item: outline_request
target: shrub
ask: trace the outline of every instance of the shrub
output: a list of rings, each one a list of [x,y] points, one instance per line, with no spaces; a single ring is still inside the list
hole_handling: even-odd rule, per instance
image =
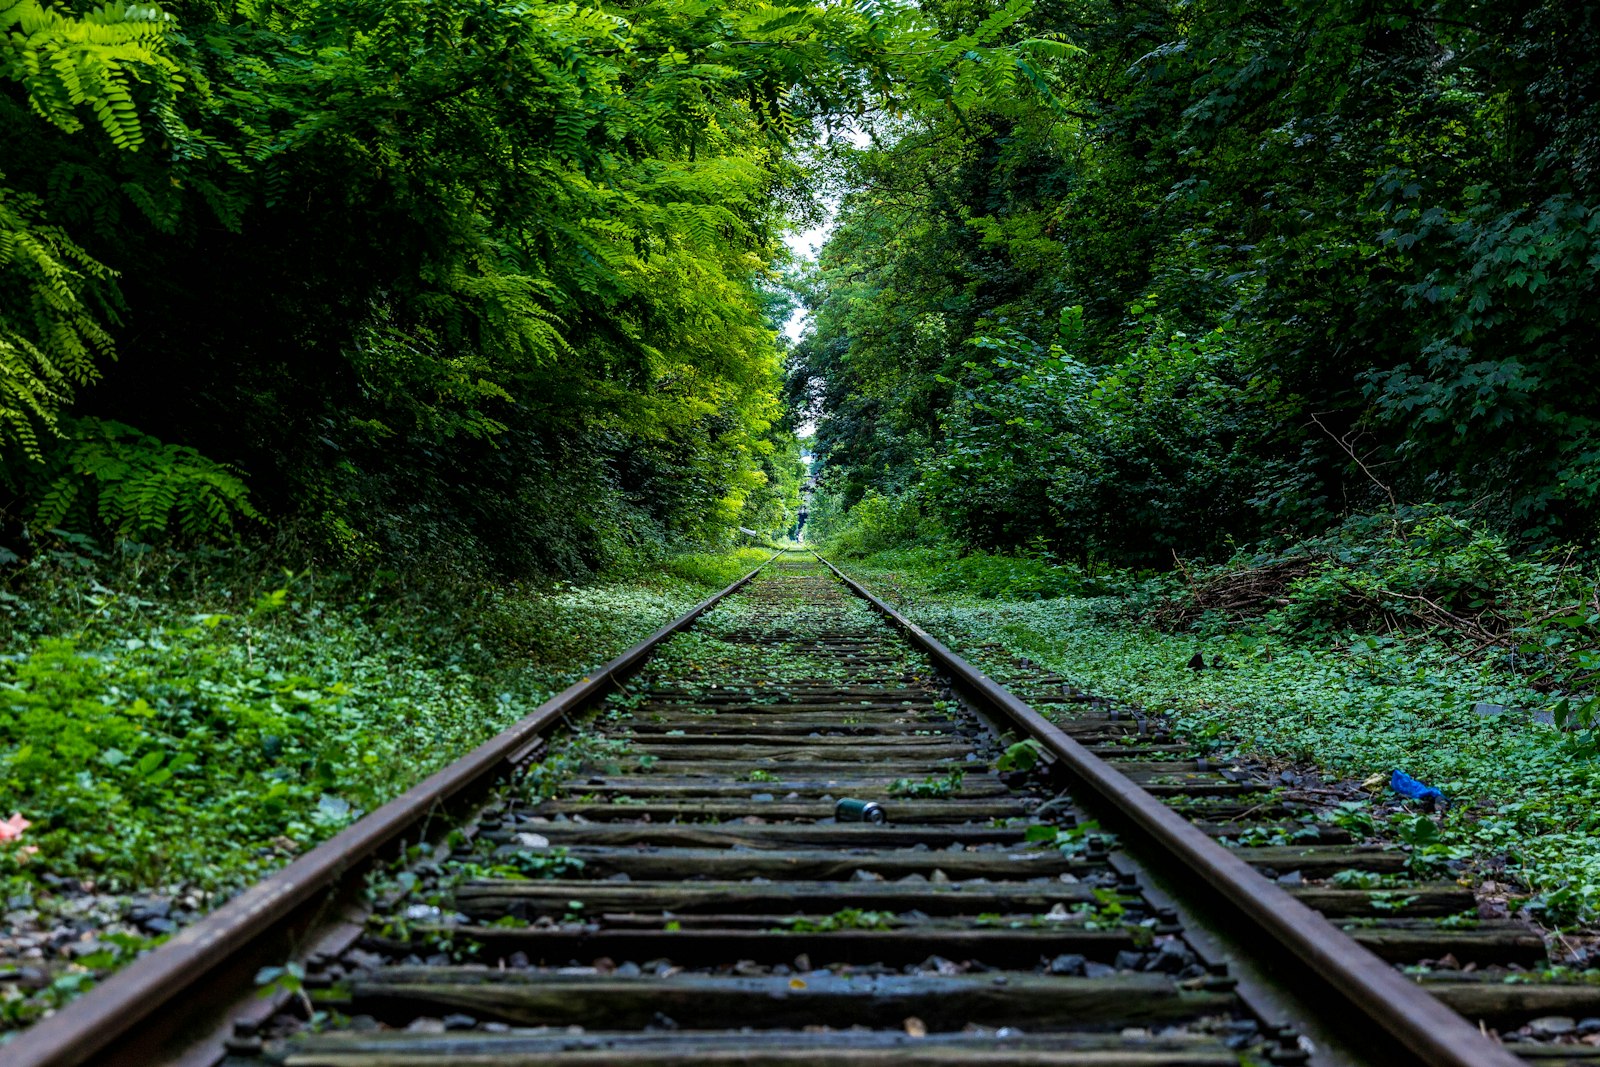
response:
[[[961,593],[987,599],[1016,600],[1035,600],[1097,592],[1103,581],[1091,577],[1078,563],[1055,561],[1047,553],[1011,554],[966,551],[948,540],[933,544],[891,549],[872,554],[864,561],[874,569],[910,572],[919,585],[935,592]]]
[[[1046,345],[1004,326],[969,340],[981,354],[966,362],[960,381],[946,380],[957,396],[941,421],[945,441],[925,480],[958,536],[975,546],[1016,548],[1044,538],[1055,551],[1085,560],[1110,559],[1137,566],[1165,565],[1173,548],[1211,552],[1225,545],[1228,531],[1257,525],[1278,468],[1257,453],[1284,418],[1285,408],[1268,375],[1258,374],[1224,328],[1189,334],[1148,305],[1133,305],[1114,362],[1090,363],[1079,306],[1062,310],[1057,338]]]
[[[1568,549],[1537,555],[1516,552],[1506,537],[1436,506],[1418,506],[1391,513],[1354,516],[1325,536],[1297,541],[1282,549],[1241,553],[1220,566],[1193,571],[1181,567],[1167,597],[1150,612],[1154,621],[1170,627],[1192,623],[1208,614],[1227,619],[1263,618],[1269,623],[1297,629],[1379,628],[1448,631],[1487,644],[1514,640],[1519,629],[1578,611],[1593,594],[1593,585],[1572,563],[1575,553]]]
[[[888,496],[870,489],[861,500],[847,511],[842,521],[834,524],[826,536],[827,549],[836,556],[859,557],[918,541],[932,524],[924,515],[920,496],[914,491]]]
[[[4,472],[12,489],[31,502],[27,515],[30,528],[40,532],[68,525],[77,530],[102,532],[116,538],[147,540],[172,532],[191,542],[231,537],[239,519],[260,521],[242,477],[233,468],[207,458],[191,447],[167,443],[115,421],[87,418],[62,421],[65,440],[51,443],[40,461],[19,457]]]

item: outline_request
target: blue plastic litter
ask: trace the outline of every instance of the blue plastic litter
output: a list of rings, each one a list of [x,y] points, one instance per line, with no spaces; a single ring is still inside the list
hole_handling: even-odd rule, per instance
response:
[[[1392,790],[1410,799],[1419,801],[1433,799],[1443,802],[1446,798],[1440,790],[1427,785],[1398,769],[1394,769],[1389,783]]]

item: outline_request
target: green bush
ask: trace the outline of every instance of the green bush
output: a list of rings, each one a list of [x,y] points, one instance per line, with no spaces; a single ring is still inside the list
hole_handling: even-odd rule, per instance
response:
[[[1029,600],[1081,594],[1100,588],[1102,581],[1090,578],[1083,567],[1075,563],[1055,561],[1042,553],[1031,555],[965,551],[949,541],[934,544],[890,549],[867,555],[862,562],[870,568],[912,575],[919,585],[935,592],[961,593],[986,599]]]
[[[0,789],[35,823],[29,838],[43,850],[33,861],[42,870],[90,877],[121,889],[179,879],[212,888],[258,874],[279,862],[281,852],[314,841],[385,800],[512,717],[524,701],[486,699],[476,680],[458,664],[445,664],[366,614],[365,605],[320,602],[284,585],[253,599],[215,591],[210,603],[161,601],[138,587],[109,588],[93,574],[34,573],[23,589],[24,597],[75,599],[92,613],[67,632],[8,642],[10,653],[0,665]],[[14,594],[9,604],[24,624],[29,611]]]
[[[697,552],[677,554],[663,563],[661,569],[668,574],[713,590],[725,586],[770,558],[773,552],[762,548],[745,547],[724,553]]]
[[[1438,506],[1418,506],[1387,513],[1354,516],[1324,536],[1300,540],[1282,548],[1240,554],[1217,567],[1181,570],[1154,587],[1160,595],[1153,607],[1155,620],[1171,624],[1227,625],[1238,619],[1261,619],[1272,628],[1334,632],[1372,627],[1417,632],[1429,629],[1464,636],[1483,645],[1521,645],[1558,617],[1568,637],[1593,626],[1593,619],[1573,624],[1572,613],[1587,617],[1595,586],[1591,576],[1575,564],[1576,550],[1518,551],[1506,537]]]
[[[1329,536],[1306,543],[1300,550],[1324,556],[1309,575],[1290,585],[1281,614],[1291,623],[1373,621],[1376,616],[1442,621],[1441,611],[1465,620],[1490,613],[1502,617],[1529,613],[1559,595],[1579,595],[1573,579],[1579,576],[1546,558],[1516,553],[1505,537],[1436,508],[1415,508],[1397,516],[1363,516],[1346,522]]]
[[[957,536],[974,546],[1016,549],[1042,542],[1059,554],[1140,566],[1167,565],[1174,545],[1213,553],[1225,544],[1230,531],[1257,525],[1278,466],[1257,454],[1287,410],[1271,385],[1238,349],[1230,329],[1185,332],[1146,301],[1131,306],[1110,362],[1092,362],[1080,306],[1062,310],[1054,339],[1036,340],[1011,327],[997,326],[969,339],[973,354],[957,377],[944,378],[955,397],[939,422],[945,434],[923,483]]]
[[[859,557],[917,541],[934,523],[925,517],[921,499],[914,491],[888,496],[872,489],[837,521],[823,527],[824,532],[819,532],[829,553],[843,557]]]

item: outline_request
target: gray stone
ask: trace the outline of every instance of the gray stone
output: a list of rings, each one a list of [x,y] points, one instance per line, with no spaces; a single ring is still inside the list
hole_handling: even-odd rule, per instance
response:
[[[1142,968],[1147,971],[1175,974],[1196,962],[1194,955],[1180,942],[1174,939],[1161,943]]]
[[[1084,956],[1077,954],[1060,954],[1050,961],[1049,972],[1055,975],[1081,975],[1084,971],[1087,962]]]
[[[172,905],[170,901],[164,900],[139,900],[131,903],[125,917],[131,922],[142,924],[154,919],[166,919],[171,915]]]
[[[1530,1032],[1537,1037],[1546,1038],[1562,1036],[1573,1033],[1577,1028],[1577,1023],[1573,1018],[1562,1016],[1547,1016],[1532,1020],[1528,1025]]]

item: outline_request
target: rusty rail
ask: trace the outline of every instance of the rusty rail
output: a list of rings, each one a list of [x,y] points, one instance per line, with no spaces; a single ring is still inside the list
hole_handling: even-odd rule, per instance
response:
[[[817,558],[856,594],[893,623],[973,698],[1004,717],[1056,757],[1062,769],[1117,810],[1183,866],[1219,891],[1231,906],[1257,929],[1321,975],[1364,1014],[1429,1067],[1527,1067],[1522,1060],[1478,1031],[1467,1021],[1272,882],[1066,734],[1029,706],[818,554]]]
[[[7,1067],[65,1067],[89,1061],[183,998],[237,995],[238,990],[211,988],[211,979],[238,955],[281,934],[283,928],[390,845],[415,831],[420,834],[431,816],[446,803],[494,781],[558,721],[606,696],[613,684],[637,671],[663,641],[683,630],[726,597],[743,587],[774,559],[776,555],[618,656],[592,675],[560,692],[513,726],[248,889],[0,1049],[0,1065]]]

